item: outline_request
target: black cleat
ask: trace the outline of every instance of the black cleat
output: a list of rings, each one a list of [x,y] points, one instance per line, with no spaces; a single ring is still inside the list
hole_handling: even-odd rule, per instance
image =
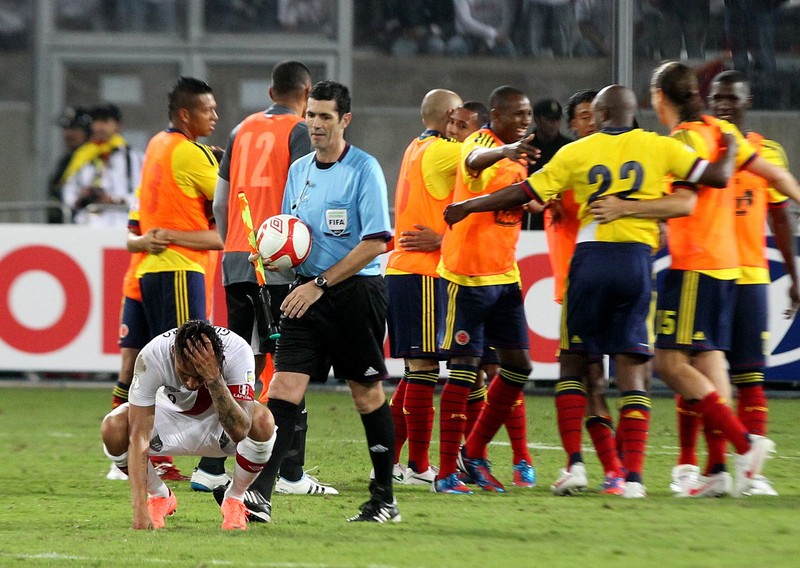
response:
[[[386,496],[386,491],[373,481],[370,485],[371,493],[371,499],[360,506],[360,513],[357,515],[348,519],[349,522],[374,522],[378,523],[397,522],[401,522],[401,515],[393,497],[390,503]]]

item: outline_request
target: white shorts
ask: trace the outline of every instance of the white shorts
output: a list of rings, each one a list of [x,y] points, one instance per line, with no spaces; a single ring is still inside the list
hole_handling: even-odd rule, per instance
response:
[[[160,391],[156,398],[154,425],[150,441],[149,455],[188,455],[212,457],[221,457],[235,455],[236,445],[223,430],[214,406],[212,406],[200,415],[189,415],[181,412],[165,398],[162,400]]]

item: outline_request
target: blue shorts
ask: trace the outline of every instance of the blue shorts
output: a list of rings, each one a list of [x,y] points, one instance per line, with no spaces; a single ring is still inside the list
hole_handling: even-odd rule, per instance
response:
[[[695,271],[689,271],[669,269],[664,279],[663,286],[658,295],[656,319],[656,347],[660,349],[674,349],[694,351],[711,351],[715,350],[728,351],[731,345],[731,339],[735,293],[735,280],[720,280]]]
[[[118,343],[121,348],[125,348],[142,349],[149,341],[152,337],[149,331],[142,302],[125,296],[123,300]]]
[[[567,287],[563,303],[560,347],[562,353],[582,353],[589,356],[603,354],[631,354],[651,356],[650,334],[648,330],[648,317],[651,308],[652,292],[652,256],[650,247],[640,243],[586,242],[578,244],[570,266]]]
[[[439,330],[441,350],[448,356],[465,356],[482,358],[487,344],[498,349],[521,350],[528,349],[528,328],[525,317],[522,294],[519,284],[511,284],[480,286],[463,286],[440,277],[440,286],[444,287],[447,300],[447,306],[445,323]]]
[[[143,275],[140,282],[145,315],[151,336],[151,338],[177,327],[191,319],[207,320],[205,288],[205,279],[203,273],[192,271],[175,271],[151,273]]]
[[[736,284],[735,289],[735,301],[731,345],[731,349],[727,354],[731,372],[764,368],[766,366],[769,334],[768,329],[768,284]]]
[[[389,302],[387,318],[390,347],[390,355],[395,358],[414,359],[443,359],[439,352],[437,341],[437,329],[443,322],[443,315],[446,307],[437,278],[415,274],[392,274],[385,277],[389,295]]]

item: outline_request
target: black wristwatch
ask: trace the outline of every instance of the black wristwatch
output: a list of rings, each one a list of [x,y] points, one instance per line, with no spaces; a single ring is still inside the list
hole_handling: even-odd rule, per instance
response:
[[[328,282],[324,275],[319,275],[313,281],[316,286],[323,290],[327,290],[328,288]]]

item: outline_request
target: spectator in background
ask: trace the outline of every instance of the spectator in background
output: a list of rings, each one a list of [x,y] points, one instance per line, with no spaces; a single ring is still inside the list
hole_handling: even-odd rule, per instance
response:
[[[178,32],[178,8],[176,0],[115,0],[113,7],[115,23],[115,29],[125,32]]]
[[[706,37],[710,19],[710,0],[650,0],[650,4],[657,9],[660,15],[660,20],[658,32],[658,45],[662,59],[680,59],[682,48],[685,47],[687,59],[704,59]]]
[[[561,132],[563,112],[560,104],[556,99],[548,98],[537,101],[533,107],[533,127],[528,134],[535,134],[534,138],[530,144],[540,150],[540,155],[536,161],[528,165],[529,174],[539,170],[546,165],[560,148],[573,140],[565,136]],[[522,223],[523,230],[540,230],[544,229],[542,215],[538,213],[533,214],[526,210],[523,216]]]
[[[62,130],[62,136],[65,152],[59,159],[49,179],[48,188],[48,200],[62,203],[62,188],[65,180],[64,175],[75,151],[90,139],[91,133],[91,118],[87,109],[83,107],[67,107],[57,121]],[[62,223],[66,221],[62,212],[61,208],[48,208],[48,223]]]
[[[614,14],[614,3],[610,0],[575,0],[575,17],[582,37],[575,46],[575,54],[580,56],[593,57],[609,57],[612,53]],[[641,36],[642,23],[641,6],[638,1],[633,4],[634,10],[634,35]],[[637,44],[637,51],[641,48]]]
[[[76,150],[65,170],[62,197],[64,204],[73,210],[74,223],[98,226],[127,226],[129,205],[140,180],[143,157],[142,153],[130,147],[120,133],[122,114],[116,105],[107,103],[96,106],[90,111],[91,121],[91,139]]]
[[[453,42],[454,22],[453,2],[431,2],[424,0],[407,0],[397,4],[395,8],[398,28],[395,32],[397,36],[392,43],[390,50],[393,56],[413,56],[421,53],[434,55],[451,54],[458,50]]]
[[[545,55],[548,45],[554,56],[561,57],[567,57],[571,55],[572,37],[572,29],[574,21],[572,2],[568,0],[522,0],[520,14],[517,27],[517,44],[522,54],[537,57]]]
[[[18,50],[23,48],[28,44],[30,32],[31,12],[30,4],[23,2],[7,0],[0,0],[0,50]]]
[[[278,0],[277,17],[281,30],[287,32],[307,32],[320,33],[326,36],[333,36],[335,29],[335,21],[334,17],[336,5],[328,0]]]
[[[511,25],[515,15],[515,3],[511,0],[452,0],[455,13],[455,28],[457,35],[453,40],[453,55],[474,55],[516,56],[516,50],[510,38]]]
[[[735,69],[746,73],[750,70],[762,71],[773,75],[776,70],[776,63],[774,47],[775,41],[775,20],[778,7],[786,0],[725,0],[725,25],[727,41],[732,53],[733,62]],[[752,59],[752,68],[748,58],[748,52]]]

